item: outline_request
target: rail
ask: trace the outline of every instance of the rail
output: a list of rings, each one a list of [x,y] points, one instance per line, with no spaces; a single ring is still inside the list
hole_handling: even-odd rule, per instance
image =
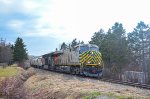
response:
[[[146,84],[137,83],[131,82],[127,82],[119,80],[109,79],[105,78],[101,78],[103,79],[99,79],[102,81],[114,83],[121,84],[125,85],[132,86],[145,89],[150,89],[150,85]]]

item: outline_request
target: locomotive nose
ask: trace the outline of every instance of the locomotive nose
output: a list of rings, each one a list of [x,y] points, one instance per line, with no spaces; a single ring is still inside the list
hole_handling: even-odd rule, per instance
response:
[[[88,51],[86,51],[81,53],[79,57],[80,57],[80,63],[84,64],[88,66],[97,66],[101,65],[101,55],[98,51],[92,50]]]
[[[100,60],[101,62],[100,57],[101,59],[100,55],[101,54],[96,51],[93,50],[89,51],[88,55],[89,53],[89,58],[87,58],[87,62],[86,63],[87,65],[96,66],[100,65]]]

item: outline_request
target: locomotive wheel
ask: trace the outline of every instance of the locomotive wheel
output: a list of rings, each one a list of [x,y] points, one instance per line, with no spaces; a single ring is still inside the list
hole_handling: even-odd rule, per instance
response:
[[[42,69],[44,69],[44,65],[42,65]]]
[[[74,67],[70,67],[70,74],[74,75],[75,73]]]
[[[102,79],[102,74],[101,76],[99,72],[97,78],[100,79]]]
[[[48,65],[48,70],[51,70],[50,65]]]
[[[76,74],[80,74],[80,68],[78,67],[77,66],[75,70]]]
[[[80,68],[78,67],[70,67],[70,74],[76,75],[80,74]]]

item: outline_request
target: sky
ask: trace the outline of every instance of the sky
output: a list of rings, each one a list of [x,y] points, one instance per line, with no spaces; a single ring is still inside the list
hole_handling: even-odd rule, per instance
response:
[[[30,55],[40,55],[48,53],[55,50],[57,48],[59,48],[61,43],[64,42],[69,43],[75,38],[86,43],[88,43],[95,32],[99,31],[102,28],[106,31],[113,26],[115,22],[122,23],[127,32],[131,32],[136,26],[138,22],[143,21],[147,24],[150,24],[150,14],[149,12],[150,8],[149,3],[150,5],[150,0],[0,0],[0,38],[7,39],[5,40],[13,44],[18,36],[22,38]]]

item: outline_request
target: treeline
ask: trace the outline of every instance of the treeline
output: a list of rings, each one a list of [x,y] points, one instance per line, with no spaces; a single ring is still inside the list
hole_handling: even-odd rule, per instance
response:
[[[15,44],[14,45],[9,43],[8,45],[6,42],[6,40],[1,39],[0,44],[0,63],[8,63],[6,64],[19,63],[21,66],[23,62],[28,58],[27,51],[25,47],[26,47],[24,44],[23,39],[18,37],[16,40]]]
[[[137,25],[133,30],[132,32],[128,33],[126,31],[122,24],[117,22],[107,31],[106,32],[102,29],[100,29],[100,31],[94,33],[94,34],[91,39],[90,44],[94,44],[98,45],[104,61],[106,70],[110,70],[110,75],[115,74],[121,73],[123,69],[140,71],[147,72],[149,72],[150,66],[149,67],[150,61],[150,29],[149,25],[148,25],[141,21]]]
[[[65,49],[70,47],[74,48],[73,47],[80,44],[84,44],[84,42],[79,40],[78,42],[76,38],[72,40],[71,44],[67,45],[64,41],[61,45],[60,48],[60,50]]]
[[[6,44],[6,40],[5,40],[1,38],[0,43],[0,63],[9,63],[7,64],[11,63],[11,62],[13,58],[12,50],[12,46],[9,42],[9,44]]]

